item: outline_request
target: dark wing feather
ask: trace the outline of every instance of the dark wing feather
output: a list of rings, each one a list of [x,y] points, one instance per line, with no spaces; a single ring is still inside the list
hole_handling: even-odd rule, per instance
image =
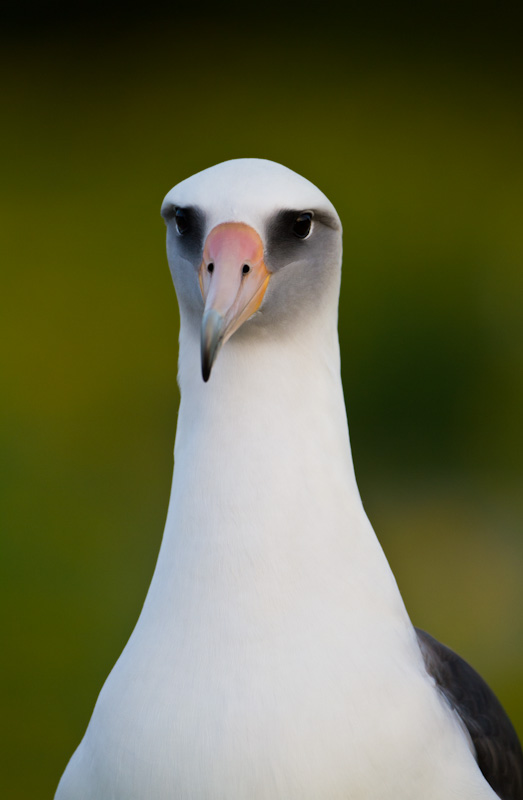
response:
[[[415,629],[427,671],[434,679],[438,688],[461,719],[468,731],[475,748],[477,762],[486,780],[502,800],[523,800],[523,752],[516,733],[506,713],[491,689],[475,670],[463,659],[422,630]]]

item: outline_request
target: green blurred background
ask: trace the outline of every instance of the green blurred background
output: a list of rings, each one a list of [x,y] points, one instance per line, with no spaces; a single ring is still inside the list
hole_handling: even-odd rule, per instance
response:
[[[1,381],[1,607],[4,612],[2,798],[49,798],[84,730],[102,684],[135,625],[154,568],[168,502],[176,415],[177,307],[165,257],[160,202],[172,185],[194,172],[227,158],[255,155],[280,161],[316,182],[336,204],[345,228],[345,258],[340,320],[343,371],[356,470],[365,505],[393,567],[413,620],[467,657],[490,682],[523,735],[523,539],[523,269],[523,139],[521,5],[436,2],[422,6],[383,3],[356,10],[327,3],[278,4],[270,0],[262,5],[227,4],[184,8],[165,3],[6,3],[1,37],[2,128],[1,233],[2,244]]]

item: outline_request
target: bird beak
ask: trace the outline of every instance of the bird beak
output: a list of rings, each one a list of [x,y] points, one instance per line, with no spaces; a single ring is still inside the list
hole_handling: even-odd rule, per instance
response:
[[[243,323],[257,311],[262,301],[270,278],[270,274],[263,260],[263,244],[259,235],[253,228],[243,223],[224,223],[215,227],[209,234],[204,245],[203,258],[199,273],[200,287],[205,304],[201,332],[201,355],[203,380],[208,382],[213,364],[221,347]]]

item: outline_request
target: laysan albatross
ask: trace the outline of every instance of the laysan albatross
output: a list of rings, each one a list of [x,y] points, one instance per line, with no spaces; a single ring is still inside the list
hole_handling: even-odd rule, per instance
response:
[[[389,566],[363,508],[353,470],[340,372],[337,314],[341,273],[342,227],[333,205],[313,184],[283,166],[261,159],[239,159],[216,165],[178,184],[167,194],[161,210],[167,224],[167,252],[180,307],[179,382],[181,393],[171,497],[162,545],[149,592],[133,634],[102,689],[84,737],[60,781],[55,800],[493,800],[523,799],[523,756],[515,732],[493,693],[463,660],[412,625]]]

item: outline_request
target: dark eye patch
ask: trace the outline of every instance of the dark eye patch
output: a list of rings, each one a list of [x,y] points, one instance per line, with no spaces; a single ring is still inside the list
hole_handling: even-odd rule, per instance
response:
[[[315,239],[324,240],[323,232],[327,233],[328,228],[338,230],[339,226],[336,219],[327,212],[314,210],[286,209],[277,213],[268,223],[266,237],[266,256],[269,269],[276,270],[293,261],[312,255],[311,248],[315,249]]]
[[[271,237],[276,238],[283,243],[285,240],[294,241],[298,238],[304,238],[303,234],[307,235],[310,229],[310,223],[314,215],[313,211],[291,210],[282,210],[275,215],[271,220],[269,224],[269,230]]]
[[[205,228],[205,216],[201,209],[194,207],[184,207],[173,205],[163,209],[163,215],[166,220],[173,229],[174,235],[178,242],[178,247],[182,255],[196,265],[201,262],[203,250],[203,239]]]

